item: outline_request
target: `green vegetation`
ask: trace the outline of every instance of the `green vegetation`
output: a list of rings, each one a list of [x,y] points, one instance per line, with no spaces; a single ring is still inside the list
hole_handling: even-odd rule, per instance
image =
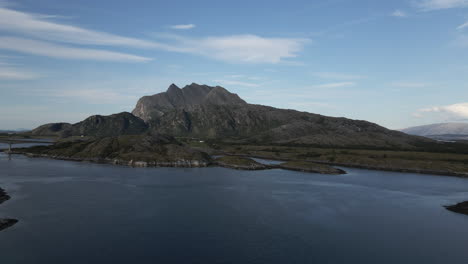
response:
[[[268,167],[255,161],[249,158],[237,156],[224,156],[216,159],[215,160],[216,163],[221,166],[226,167],[237,169],[254,170],[265,169]]]
[[[50,146],[41,146],[23,149],[15,149],[15,152],[26,153],[34,155],[52,157],[64,159],[114,162],[120,164],[132,164],[138,162],[139,166],[185,166],[189,167],[196,166],[206,166],[210,163],[211,159],[206,153],[193,149],[179,142],[172,137],[156,134],[145,134],[143,135],[128,135],[116,137],[109,137],[76,141],[62,141]]]
[[[468,154],[447,153],[439,152],[394,151],[384,150],[344,149],[316,148],[310,147],[274,146],[236,145],[223,145],[221,150],[225,153],[280,160],[312,161],[321,163],[375,169],[429,173],[463,176],[468,176]]]

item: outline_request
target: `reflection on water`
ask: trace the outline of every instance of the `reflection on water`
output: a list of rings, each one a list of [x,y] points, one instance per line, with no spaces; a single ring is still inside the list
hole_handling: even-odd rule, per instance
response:
[[[468,217],[447,211],[441,206],[468,199],[468,180],[451,177],[347,169],[347,175],[322,175],[280,170],[254,171],[241,171],[218,168],[181,169],[177,168],[134,168],[43,159],[13,155],[10,161],[5,154],[0,154],[0,184],[13,198],[0,206],[0,217],[7,216],[21,219],[17,225],[0,233],[0,263],[227,263],[465,263],[468,258]]]

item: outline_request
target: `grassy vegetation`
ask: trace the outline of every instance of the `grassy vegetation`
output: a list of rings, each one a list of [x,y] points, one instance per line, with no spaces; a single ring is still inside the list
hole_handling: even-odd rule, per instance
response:
[[[216,163],[222,166],[239,169],[264,169],[267,167],[266,166],[257,162],[252,159],[244,157],[234,156],[225,156],[215,159]]]
[[[401,151],[379,150],[349,149],[336,149],[324,148],[302,147],[280,146],[229,145],[222,145],[221,151],[238,155],[244,155],[271,159],[320,162],[332,164],[392,170],[402,170],[439,173],[456,174],[468,174],[468,154],[447,153],[439,152],[423,152]]]

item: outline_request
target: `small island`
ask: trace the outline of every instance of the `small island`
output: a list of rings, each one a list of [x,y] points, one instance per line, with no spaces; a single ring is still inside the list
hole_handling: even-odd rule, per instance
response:
[[[468,215],[468,201],[466,201],[453,205],[449,206],[445,206],[446,209],[450,211],[462,214]]]
[[[246,170],[261,170],[268,169],[269,167],[263,164],[259,163],[254,160],[250,158],[237,156],[222,156],[224,157],[219,157],[214,160],[215,164],[219,166],[224,167],[235,169]]]
[[[5,218],[6,219],[0,218],[0,231],[1,231],[14,225],[19,221],[15,219]],[[1,187],[0,190],[0,204],[10,199],[10,197]]]

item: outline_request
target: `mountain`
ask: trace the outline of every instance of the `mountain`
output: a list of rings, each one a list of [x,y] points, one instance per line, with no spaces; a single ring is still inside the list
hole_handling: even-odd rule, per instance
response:
[[[61,134],[63,130],[71,129],[72,125],[68,123],[51,123],[43,125],[42,125],[36,128],[31,131],[31,134],[35,136],[57,136]]]
[[[194,137],[206,139],[214,139],[238,143],[275,144],[303,144],[323,146],[381,148],[414,148],[416,144],[426,143],[431,141],[418,137],[410,136],[401,132],[387,129],[376,124],[365,121],[331,117],[293,110],[279,109],[267,106],[248,104],[238,96],[219,86],[213,87],[193,83],[182,88],[182,89],[173,84],[164,92],[150,96],[141,97],[132,113],[147,122],[152,130],[160,133],[183,137]]]
[[[127,112],[107,116],[95,115],[88,118],[78,123],[72,125],[67,123],[54,123],[43,125],[31,131],[31,134],[37,136],[59,136],[63,137],[74,136],[112,137],[113,136],[142,134],[148,130],[148,125],[141,119]]]
[[[156,119],[173,110],[180,109],[190,109],[197,105],[246,105],[246,102],[244,101],[238,96],[229,92],[225,89],[219,86],[213,87],[193,83],[181,89],[174,84],[170,85],[166,92],[161,93],[150,96],[145,96],[140,99],[132,113],[146,121],[150,121]]]
[[[427,137],[440,140],[468,140],[468,123],[440,123],[436,124],[433,124],[421,126],[412,127],[400,130],[403,132],[412,135],[424,136]]]

